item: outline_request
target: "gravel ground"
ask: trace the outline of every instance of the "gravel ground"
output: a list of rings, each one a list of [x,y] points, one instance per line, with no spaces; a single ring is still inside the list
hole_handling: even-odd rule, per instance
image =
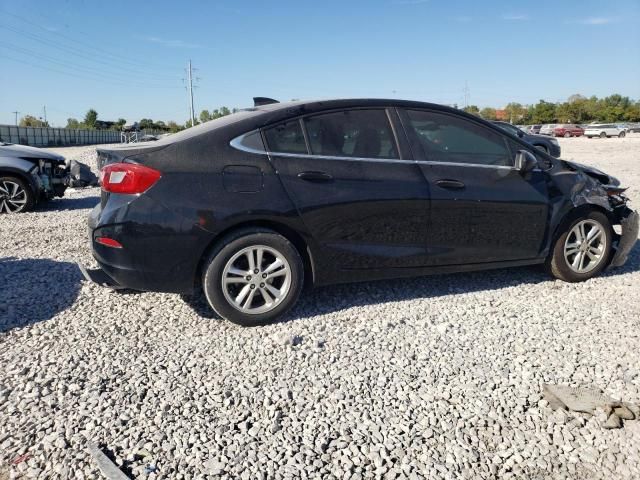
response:
[[[87,440],[98,443],[131,478],[452,478],[566,478],[589,479],[640,478],[640,421],[628,421],[622,430],[603,430],[594,416],[552,411],[540,395],[542,383],[600,387],[614,397],[640,402],[640,357],[638,325],[640,316],[640,250],[636,247],[627,265],[581,285],[551,280],[536,267],[329,287],[306,293],[284,323],[246,330],[214,317],[201,299],[154,293],[120,294],[84,282],[74,262],[92,264],[85,223],[89,209],[98,201],[99,189],[76,190],[32,213],[0,218],[0,478],[101,478],[86,450]],[[636,203],[640,198],[640,134],[623,139],[560,139],[566,158],[593,164],[623,179]],[[93,146],[54,150],[95,165]]]

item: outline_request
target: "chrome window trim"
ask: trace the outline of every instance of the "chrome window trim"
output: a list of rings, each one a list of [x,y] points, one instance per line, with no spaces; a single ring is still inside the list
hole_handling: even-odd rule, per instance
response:
[[[253,149],[242,144],[243,140],[248,136],[256,133],[261,136],[260,129],[255,129],[245,133],[239,136],[232,139],[229,143],[230,146],[238,150],[250,153],[265,155],[269,154],[266,149],[262,150]]]
[[[467,163],[443,162],[434,161],[412,160],[399,159],[379,158],[355,157],[333,156],[329,156],[306,154],[300,154],[273,152],[268,152],[267,154],[272,156],[290,158],[318,159],[342,161],[354,161],[378,163],[420,164],[465,167],[472,167],[498,169],[515,170],[517,169],[512,166],[475,164]]]
[[[329,156],[310,154],[275,152],[271,152],[266,150],[259,150],[244,146],[242,142],[246,136],[255,133],[260,133],[259,129],[255,129],[232,139],[229,143],[230,146],[238,150],[255,154],[289,158],[317,159],[322,160],[345,161],[354,161],[376,163],[420,164],[462,167],[483,168],[507,170],[516,170],[515,166],[499,165],[490,165],[456,162],[445,162],[422,160],[417,160],[384,158],[353,157],[343,156]]]

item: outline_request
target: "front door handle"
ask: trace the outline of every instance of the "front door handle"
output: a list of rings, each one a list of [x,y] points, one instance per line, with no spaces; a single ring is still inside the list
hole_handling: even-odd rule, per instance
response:
[[[442,188],[447,189],[457,190],[460,189],[464,189],[465,187],[464,183],[461,182],[457,180],[446,179],[442,179],[437,181],[436,180],[436,185]]]
[[[298,178],[306,181],[319,183],[322,182],[329,182],[333,180],[333,177],[329,174],[325,172],[317,171],[306,171],[298,173]]]

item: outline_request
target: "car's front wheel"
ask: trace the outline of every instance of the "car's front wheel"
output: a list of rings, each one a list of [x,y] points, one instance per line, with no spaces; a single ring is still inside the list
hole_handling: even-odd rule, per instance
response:
[[[618,136],[620,137],[618,138],[624,138],[626,134],[623,130],[622,132],[620,132]]]
[[[210,256],[204,269],[202,281],[204,293],[211,307],[223,318],[244,326],[253,326],[267,323],[282,315],[295,304],[303,287],[304,273],[302,260],[295,246],[284,237],[272,231],[264,229],[251,229],[238,232],[224,239]]]
[[[571,133],[569,132],[565,132],[564,137],[567,138],[571,137]]]
[[[607,138],[607,134],[605,132],[601,132],[599,136],[601,137],[599,138]]]
[[[595,276],[605,267],[611,253],[612,229],[610,223],[606,216],[599,212],[594,211],[571,222],[557,239],[547,263],[548,268],[553,276],[567,282],[577,282],[586,280]]]
[[[26,183],[20,178],[9,176],[0,177],[0,213],[16,213],[28,211],[35,205],[35,197],[32,191]]]

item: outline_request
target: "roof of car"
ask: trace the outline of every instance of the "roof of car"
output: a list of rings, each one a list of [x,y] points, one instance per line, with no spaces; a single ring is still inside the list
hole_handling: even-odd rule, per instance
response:
[[[218,128],[245,121],[255,123],[254,128],[258,128],[273,123],[285,120],[291,117],[328,110],[346,108],[381,107],[426,108],[444,111],[455,112],[461,115],[471,115],[447,106],[431,103],[407,100],[367,98],[347,98],[343,99],[300,100],[267,104],[239,110],[235,113],[199,124],[153,143],[157,145],[164,145],[188,139]]]

